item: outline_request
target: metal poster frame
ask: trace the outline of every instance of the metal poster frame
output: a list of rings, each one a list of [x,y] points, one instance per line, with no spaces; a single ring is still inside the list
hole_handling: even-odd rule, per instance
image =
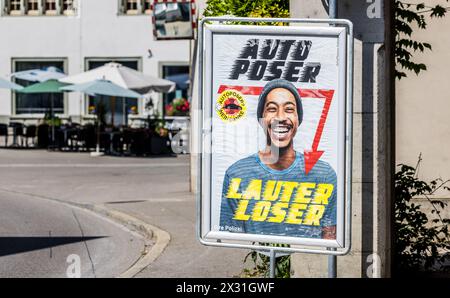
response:
[[[352,150],[353,65],[353,26],[350,21],[342,19],[298,19],[264,18],[207,17],[202,19],[199,25],[198,41],[199,57],[199,99],[199,110],[198,145],[201,150],[197,164],[200,174],[197,183],[197,237],[203,245],[222,247],[240,248],[274,252],[292,253],[296,252],[335,255],[345,255],[351,250],[351,236]],[[210,122],[204,120],[211,118],[213,105],[204,98],[210,98],[212,81],[211,69],[207,69],[212,62],[212,54],[209,47],[204,41],[211,42],[213,34],[236,34],[240,33],[249,34],[257,33],[271,35],[280,34],[280,28],[283,35],[320,36],[332,36],[337,38],[341,51],[338,50],[339,60],[339,98],[346,98],[338,110],[344,119],[338,133],[339,139],[338,148],[344,150],[342,157],[338,156],[338,184],[343,198],[337,202],[337,240],[299,238],[287,236],[246,234],[242,233],[230,233],[219,231],[211,231],[210,189],[211,173],[211,154],[209,150],[212,141],[208,137],[213,129]],[[224,25],[228,22],[254,23],[267,22],[277,22],[307,24],[309,26],[291,26],[287,27],[263,26]],[[261,242],[283,244],[289,244],[288,247],[257,245]],[[323,26],[310,26],[317,23]]]

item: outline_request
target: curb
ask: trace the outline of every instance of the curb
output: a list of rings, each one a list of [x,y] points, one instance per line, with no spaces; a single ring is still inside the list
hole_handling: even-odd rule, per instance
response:
[[[130,229],[130,226],[143,236],[147,243],[145,243],[145,248],[140,258],[124,272],[117,277],[121,278],[131,278],[135,276],[147,267],[158,258],[170,242],[171,238],[169,233],[145,222],[137,218],[123,212],[108,208],[104,205],[85,204],[70,202],[48,197],[23,192],[0,188],[3,191],[24,195],[57,203],[73,208],[77,208],[95,213],[108,218]],[[149,250],[149,244],[150,240],[155,242]]]
[[[151,246],[150,250],[148,250],[148,243],[140,258],[129,268],[117,277],[122,278],[130,278],[134,277],[146,268],[160,256],[170,242],[171,238],[169,233],[130,215],[123,212],[107,208],[103,205],[91,205],[86,207],[90,210],[113,219],[126,226],[131,226],[143,234],[145,239],[155,241],[155,244]]]

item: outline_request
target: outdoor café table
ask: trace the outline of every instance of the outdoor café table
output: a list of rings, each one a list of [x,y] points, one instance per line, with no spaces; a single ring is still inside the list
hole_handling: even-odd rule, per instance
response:
[[[16,122],[12,122],[8,125],[13,129],[13,142],[11,146],[9,147],[19,147],[19,145],[17,141],[17,131],[19,127],[24,126],[20,123]]]
[[[121,134],[121,132],[119,131],[114,131],[110,130],[112,131],[106,131],[99,133],[102,135],[110,136],[109,137],[109,154],[115,155],[119,153],[114,150],[113,141],[115,135]]]
[[[79,128],[76,126],[63,126],[62,125],[61,130],[63,133],[63,139],[64,145],[69,146],[68,142],[69,138],[69,133],[76,132]],[[70,147],[70,149],[73,149],[73,145],[71,142]]]

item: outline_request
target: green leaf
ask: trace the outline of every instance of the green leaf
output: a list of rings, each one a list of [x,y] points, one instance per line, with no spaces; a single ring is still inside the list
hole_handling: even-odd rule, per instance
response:
[[[440,251],[450,249],[450,240],[449,228],[450,219],[445,218],[441,218],[440,213],[446,206],[445,202],[438,200],[432,200],[428,199],[432,192],[439,189],[450,191],[446,185],[450,181],[444,181],[441,179],[435,179],[428,183],[417,178],[416,173],[416,169],[406,165],[400,164],[399,169],[394,175],[395,179],[394,224],[394,240],[396,267],[397,272],[404,273],[414,273],[423,270],[428,270],[440,262],[442,259]],[[413,201],[417,195],[424,196],[434,208],[429,214],[424,211],[421,205],[416,205]],[[422,70],[427,68],[422,64],[416,64],[408,62],[408,66],[414,69]],[[420,165],[421,159],[418,160],[417,167]]]
[[[445,16],[447,9],[439,5],[434,6],[436,7],[431,8],[432,13],[431,11],[430,17],[437,17],[437,18]]]
[[[447,12],[447,8],[440,5],[436,5],[431,7],[426,6],[424,2],[413,5],[409,3],[398,0],[395,0],[395,20],[394,24],[395,28],[395,54],[396,68],[395,77],[399,79],[407,77],[406,73],[399,70],[399,68],[414,72],[417,76],[422,71],[427,69],[425,64],[416,62],[412,60],[415,52],[423,52],[426,50],[431,50],[432,48],[431,44],[423,42],[416,41],[414,37],[414,30],[425,30],[427,26],[427,21],[425,17],[425,12],[430,12],[429,18],[440,17],[444,17]]]

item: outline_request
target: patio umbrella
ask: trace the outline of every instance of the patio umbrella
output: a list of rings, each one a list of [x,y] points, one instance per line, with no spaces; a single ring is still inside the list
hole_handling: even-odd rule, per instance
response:
[[[50,93],[50,97],[51,105],[50,111],[52,122],[52,144],[54,145],[55,134],[54,125],[54,115],[53,111],[54,105],[54,98],[53,93],[60,93],[64,92],[60,90],[60,88],[69,85],[65,83],[62,83],[55,79],[51,79],[46,81],[28,86],[18,91],[20,93],[29,94]]]
[[[91,82],[95,80],[107,80],[123,88],[133,90],[141,94],[146,94],[152,91],[166,93],[173,92],[177,85],[171,81],[147,75],[143,73],[117,63],[111,62],[97,68],[75,75],[60,79],[61,82],[73,84],[79,84]],[[115,99],[114,95],[111,99],[111,107],[114,109],[115,105]],[[114,110],[112,110],[111,113],[111,121],[114,125]],[[125,119],[128,111],[124,111],[124,112]],[[125,107],[125,100],[123,100],[123,104]]]
[[[115,97],[113,96],[128,98],[140,98],[143,96],[136,92],[122,87],[110,81],[106,80],[93,80],[95,81],[67,86],[60,88],[61,91],[67,91],[80,92],[92,95],[108,96]],[[96,151],[94,155],[97,156],[101,155],[100,152],[99,138],[100,132],[100,125],[98,120],[97,123],[97,142]]]
[[[60,79],[61,82],[73,84],[80,84],[94,81],[95,80],[107,80],[123,88],[133,90],[141,94],[145,94],[152,91],[167,93],[175,91],[175,83],[171,81],[147,75],[118,63],[111,62],[97,68],[75,75]]]
[[[89,82],[62,87],[58,90],[63,91],[68,91],[81,92],[86,93],[90,95],[101,95],[121,97],[134,98],[140,98],[143,96],[136,92],[122,87],[108,80],[100,79],[101,80],[96,80]]]
[[[187,89],[189,86],[190,81],[189,76],[189,74],[179,74],[175,75],[167,76],[166,79],[171,81],[175,82],[177,87],[180,89]]]
[[[48,68],[40,69],[35,69],[16,72],[11,74],[10,76],[15,78],[18,79],[35,82],[44,82],[48,80],[57,80],[66,77],[66,76],[62,71],[55,67],[46,67]]]
[[[60,93],[64,92],[59,89],[68,85],[70,84],[62,83],[55,79],[50,79],[52,80],[49,80],[31,85],[24,88],[19,91],[21,93],[31,94],[38,93]]]
[[[19,85],[4,79],[0,78],[0,88],[8,89],[17,90],[23,89],[23,87]]]

